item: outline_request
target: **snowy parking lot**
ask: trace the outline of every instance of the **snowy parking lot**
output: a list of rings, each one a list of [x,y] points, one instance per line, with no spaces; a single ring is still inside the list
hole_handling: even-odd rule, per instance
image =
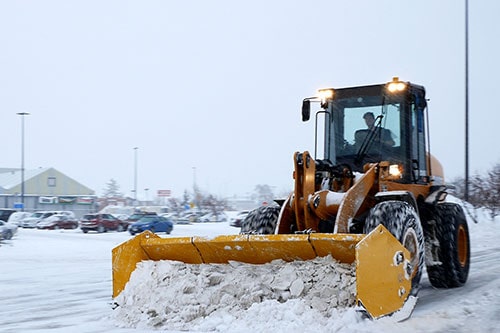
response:
[[[79,229],[50,231],[46,230],[21,229],[12,240],[0,242],[0,306],[2,313],[0,324],[1,332],[144,332],[158,330],[166,333],[169,324],[152,327],[138,317],[128,322],[123,321],[112,310],[111,248],[131,238],[127,232],[89,233],[84,235]],[[468,283],[463,288],[446,290],[433,289],[424,273],[423,284],[417,305],[411,318],[401,323],[395,323],[388,318],[375,321],[361,320],[353,310],[330,310],[326,316],[300,300],[295,299],[284,303],[269,301],[253,305],[245,312],[237,315],[225,311],[222,303],[219,311],[198,320],[196,325],[188,327],[189,331],[276,332],[303,332],[308,331],[331,332],[494,332],[499,324],[500,302],[499,294],[500,286],[500,268],[499,217],[494,221],[480,216],[477,224],[469,221],[472,249],[471,269]],[[172,235],[161,235],[167,237],[198,235],[211,237],[220,234],[236,234],[239,230],[224,223],[198,223],[187,225],[175,225]],[[149,290],[161,302],[169,303],[167,295],[162,299],[156,290]]]

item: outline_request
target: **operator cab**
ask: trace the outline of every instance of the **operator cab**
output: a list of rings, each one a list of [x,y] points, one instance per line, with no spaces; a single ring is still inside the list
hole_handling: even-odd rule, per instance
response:
[[[320,90],[320,96],[305,99],[302,108],[302,115],[304,122],[310,118],[310,101],[319,101],[322,109],[316,113],[324,114],[324,146],[323,158],[335,165],[348,165],[356,172],[363,172],[363,168],[366,163],[377,163],[383,161],[388,161],[395,176],[393,180],[404,183],[428,183],[430,174],[426,144],[424,109],[426,110],[425,90],[422,86],[400,81],[395,77],[391,82],[384,84],[336,89],[326,89]]]

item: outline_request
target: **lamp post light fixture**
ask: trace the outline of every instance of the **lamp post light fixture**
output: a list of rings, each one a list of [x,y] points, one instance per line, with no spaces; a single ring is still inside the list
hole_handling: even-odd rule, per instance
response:
[[[25,212],[24,211],[25,207],[24,203],[25,189],[24,170],[25,172],[24,165],[24,129],[25,119],[24,121],[25,116],[30,115],[30,113],[26,112],[18,112],[17,115],[21,116],[21,205],[22,203],[21,211]]]

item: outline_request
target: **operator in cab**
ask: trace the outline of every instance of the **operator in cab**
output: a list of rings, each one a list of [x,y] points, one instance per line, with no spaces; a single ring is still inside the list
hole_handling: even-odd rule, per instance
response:
[[[363,119],[364,119],[369,131],[372,132],[376,131],[380,131],[379,133],[375,133],[374,137],[377,143],[381,143],[386,147],[390,147],[394,146],[395,143],[392,137],[390,130],[382,128],[378,128],[374,126],[375,122],[375,118],[373,113],[371,112],[367,112],[363,115]]]

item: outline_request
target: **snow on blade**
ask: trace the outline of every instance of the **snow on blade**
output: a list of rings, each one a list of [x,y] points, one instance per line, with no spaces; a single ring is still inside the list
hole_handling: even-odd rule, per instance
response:
[[[317,312],[320,317],[328,318],[333,311],[354,306],[356,293],[354,265],[338,263],[331,256],[307,261],[285,262],[279,259],[267,264],[256,265],[233,262],[229,264],[210,264],[190,265],[175,261],[144,261],[138,264],[123,292],[114,300],[119,305],[114,311],[113,316],[119,322],[129,327],[177,330],[191,330],[195,329],[214,330],[212,317],[245,317],[245,311],[256,311],[269,312],[268,308],[271,303],[275,313],[279,304],[289,301],[300,302],[298,306],[311,309]]]

